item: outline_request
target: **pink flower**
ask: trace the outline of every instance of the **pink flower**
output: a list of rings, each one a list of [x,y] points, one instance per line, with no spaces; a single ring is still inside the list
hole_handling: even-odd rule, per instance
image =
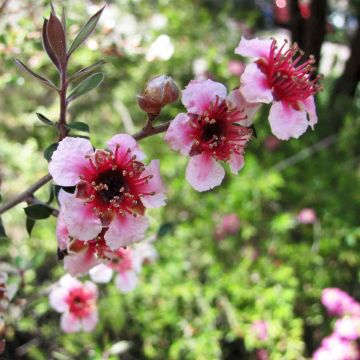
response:
[[[126,293],[134,290],[137,285],[138,281],[137,275],[141,268],[141,264],[137,262],[134,258],[132,249],[128,248],[125,249],[121,248],[114,252],[109,259],[106,265],[105,264],[101,264],[91,269],[89,273],[92,280],[99,283],[106,283],[110,281],[114,271],[118,273],[115,279],[115,284],[122,293]]]
[[[305,208],[301,210],[297,216],[297,221],[302,224],[314,224],[317,220],[317,218],[315,210],[311,208]]]
[[[313,360],[357,360],[360,358],[360,354],[358,346],[353,342],[343,339],[339,338],[336,334],[332,334],[332,335],[322,340],[321,347],[313,354]]]
[[[244,114],[251,114],[258,108],[257,104],[248,109],[244,100],[240,93],[236,90],[230,93],[228,97],[225,85],[208,79],[201,81],[191,81],[182,93],[182,101],[188,112],[178,114],[171,123],[164,139],[169,143],[172,149],[178,151],[182,154],[191,156],[186,171],[186,179],[196,191],[206,191],[220,185],[225,175],[224,168],[220,165],[219,161],[229,162],[231,171],[235,174],[243,167],[244,163],[243,155],[245,146],[252,134],[252,130],[247,128],[249,121]],[[241,110],[245,109],[245,113]]]
[[[144,214],[147,207],[154,208],[165,205],[165,199],[164,190],[159,171],[159,160],[154,160],[146,167],[141,161],[145,156],[131,136],[124,134],[117,134],[106,143],[109,150],[94,150],[90,142],[82,138],[67,137],[60,142],[58,148],[53,154],[49,166],[49,171],[53,178],[55,183],[61,186],[76,186],[75,196],[64,199],[62,206],[62,217],[70,236],[86,242],[95,238],[102,232],[103,228],[107,229],[103,239],[111,249],[117,249],[142,239],[149,224]]]
[[[358,303],[350,296],[345,292],[340,289],[336,288],[327,288],[322,291],[321,302],[326,308],[329,314],[337,316],[343,316],[347,314],[356,316],[360,316],[360,307]]]
[[[61,321],[60,325],[62,330],[68,333],[77,332],[81,330],[88,332],[92,331],[95,327],[98,321],[98,315],[96,306],[97,292],[96,285],[89,281],[82,283],[78,281],[78,280],[67,274],[61,278],[59,282],[52,290],[49,296],[50,305],[58,312],[62,313]]]
[[[264,144],[267,150],[272,151],[274,151],[278,149],[280,145],[280,142],[278,138],[272,135],[271,135],[267,137],[266,138]]]
[[[225,238],[226,236],[230,235],[234,235],[239,231],[240,227],[240,221],[239,217],[235,214],[228,214],[223,217],[221,223],[216,226],[215,232],[215,236],[217,240],[221,240]]]
[[[360,317],[346,316],[342,318],[337,320],[335,324],[335,333],[340,337],[349,340],[355,340],[359,338],[360,336]]]
[[[256,352],[256,359],[259,360],[269,360],[269,355],[267,350],[265,349],[257,349]]]
[[[268,329],[267,324],[265,321],[261,320],[257,320],[253,322],[251,328],[256,338],[261,341],[266,341],[268,337]]]
[[[319,76],[315,77],[313,65],[315,61],[313,57],[299,65],[302,58],[301,52],[296,44],[288,47],[286,41],[279,49],[275,40],[260,40],[256,38],[251,40],[242,38],[239,45],[234,52],[243,56],[256,58],[258,60],[247,66],[241,78],[241,84],[240,91],[248,103],[272,103],[269,116],[269,120],[272,132],[277,137],[282,140],[287,140],[291,137],[297,138],[304,133],[309,125],[312,129],[317,122],[316,108],[313,95],[320,91]]]

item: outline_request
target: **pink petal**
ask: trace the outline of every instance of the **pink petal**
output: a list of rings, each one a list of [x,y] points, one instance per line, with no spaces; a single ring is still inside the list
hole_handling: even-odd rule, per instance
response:
[[[83,166],[89,164],[85,157],[85,156],[93,153],[93,148],[91,144],[87,139],[70,137],[65,137],[59,144],[57,149],[53,154],[49,166],[49,171],[53,178],[55,183],[62,186],[74,186],[80,181],[79,176]]]
[[[109,227],[104,237],[107,244],[112,250],[118,249],[121,247],[127,246],[131,244],[139,241],[143,239],[145,232],[149,225],[149,222],[147,218],[143,216],[135,216],[128,214],[125,216],[119,216],[114,218]]]
[[[230,155],[230,161],[229,161],[231,172],[236,175],[243,167],[245,163],[244,164],[244,159],[243,155],[235,154],[234,153]]]
[[[316,108],[314,98],[313,96],[309,96],[308,98],[301,102],[304,109],[307,113],[309,117],[309,124],[312,129],[314,129],[314,125],[316,124],[318,120],[316,112]]]
[[[66,199],[74,197],[73,196],[73,194],[65,191],[62,189],[61,188],[58,194],[58,199],[60,206],[64,203]]]
[[[235,50],[235,53],[245,57],[268,58],[269,56],[272,40],[261,40],[257,38],[248,40],[242,37],[240,42],[238,46]]]
[[[136,155],[137,159],[141,161],[141,160],[145,159],[146,155],[141,151],[135,139],[131,136],[127,134],[118,134],[114,136],[105,144],[107,144],[107,148],[112,151],[115,152],[117,145],[119,145],[120,146],[118,152],[118,153],[120,157],[125,154],[125,153],[129,148],[131,151],[131,155]]]
[[[238,89],[231,91],[227,98],[227,101],[229,109],[236,109],[243,110],[239,117],[244,114],[247,117],[236,122],[241,125],[247,127],[253,124],[254,118],[253,120],[254,115],[262,105],[261,103],[251,103],[247,102],[241,92]]]
[[[189,113],[200,114],[207,110],[211,102],[214,102],[218,95],[220,101],[226,99],[227,89],[223,84],[208,79],[199,81],[195,80],[190,81],[186,88],[182,92],[182,100],[183,104],[187,109]]]
[[[88,249],[84,249],[83,251],[73,254],[67,255],[64,259],[64,266],[65,270],[69,272],[73,276],[78,275],[85,274],[92,268],[100,263],[100,260],[95,256],[93,252]]]
[[[271,107],[269,115],[269,120],[272,132],[275,136],[281,140],[287,140],[292,137],[297,138],[305,132],[308,126],[307,116],[305,111],[299,111],[295,110],[287,104],[282,102],[274,102]]]
[[[147,165],[142,175],[145,176],[152,175],[152,177],[149,181],[149,183],[145,185],[143,191],[147,193],[155,192],[154,195],[145,196],[141,198],[143,203],[145,207],[153,208],[157,208],[166,205],[165,201],[166,197],[164,193],[165,189],[161,179],[159,165],[159,160],[152,160],[148,166]]]
[[[210,155],[206,154],[200,154],[190,158],[186,171],[186,179],[194,189],[200,192],[209,190],[221,184],[225,174],[224,168],[214,159]]]
[[[95,310],[93,310],[89,315],[83,318],[82,319],[81,321],[83,330],[86,332],[91,332],[96,326],[98,322],[98,312]]]
[[[99,264],[90,270],[89,273],[90,277],[94,282],[99,283],[108,283],[111,279],[113,274],[113,270],[108,266],[104,264]]]
[[[62,208],[64,221],[68,229],[70,235],[74,237],[83,241],[93,240],[102,230],[102,225],[100,220],[93,210],[93,208],[87,204],[86,204],[81,200],[74,197],[66,199],[64,203]]]
[[[75,287],[80,287],[83,285],[77,279],[68,274],[65,275],[60,278],[59,283],[59,285],[65,289],[70,290]]]
[[[52,308],[53,308],[58,312],[63,312],[67,310],[68,309],[68,305],[66,301],[66,299],[68,295],[68,290],[64,288],[60,287],[55,287],[51,292],[49,296],[49,302]]]
[[[115,284],[122,293],[126,293],[130,292],[136,288],[138,282],[137,275],[134,271],[128,271],[121,273],[117,276],[115,280]]]
[[[252,103],[269,103],[273,101],[273,97],[271,89],[268,84],[266,76],[264,75],[255,63],[250,63],[252,64],[247,65],[245,70],[241,78],[241,82],[240,91],[247,102]]]
[[[80,331],[81,327],[81,323],[79,318],[76,317],[70,313],[67,312],[62,315],[60,325],[62,330],[67,333],[72,333]]]
[[[56,229],[56,235],[59,249],[63,250],[67,248],[69,240],[69,235],[65,221],[64,221],[62,212],[60,210],[60,213],[58,217]]]
[[[95,301],[98,295],[98,292],[97,285],[90,281],[85,281],[84,285],[83,286],[84,288],[87,292],[92,294],[93,301],[94,299]]]
[[[179,152],[184,155],[188,155],[191,149],[193,140],[192,133],[193,130],[189,124],[189,119],[186,113],[180,113],[172,120],[164,138],[167,143],[169,144],[172,149]]]

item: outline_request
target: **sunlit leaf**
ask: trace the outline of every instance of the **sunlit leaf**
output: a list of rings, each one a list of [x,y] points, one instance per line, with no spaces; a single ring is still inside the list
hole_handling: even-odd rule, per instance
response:
[[[91,75],[80,83],[77,87],[75,87],[68,97],[67,101],[70,102],[77,98],[78,97],[92,90],[98,86],[103,80],[104,76],[103,73],[96,73]]]
[[[88,74],[97,68],[101,66],[106,63],[104,60],[101,60],[87,67],[80,70],[73,75],[68,78],[68,82],[74,81]]]
[[[23,71],[30,75],[39,81],[44,85],[58,91],[57,87],[49,80],[42,76],[36,73],[29,68],[23,63],[20,60],[16,59],[14,61],[17,66]]]
[[[67,126],[69,129],[81,131],[86,132],[90,132],[90,128],[89,128],[88,124],[81,122],[72,122],[74,123],[67,124]]]
[[[69,58],[73,52],[88,38],[95,28],[98,21],[104,8],[103,6],[97,13],[93,15],[83,27],[78,34],[71,45],[69,50],[68,53]]]

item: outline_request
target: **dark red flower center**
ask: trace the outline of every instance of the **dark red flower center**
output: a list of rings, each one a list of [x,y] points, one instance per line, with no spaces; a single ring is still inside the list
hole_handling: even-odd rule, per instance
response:
[[[93,206],[94,211],[98,214],[102,221],[104,226],[110,223],[111,219],[115,213],[122,215],[129,213],[134,215],[139,214],[143,214],[145,209],[140,199],[146,195],[155,195],[146,191],[146,186],[152,177],[152,175],[144,175],[145,168],[144,164],[136,160],[136,156],[131,154],[130,150],[121,149],[119,145],[114,152],[102,150],[96,150],[95,156],[89,157],[89,166],[83,168],[81,180],[77,185],[76,196],[82,199]]]
[[[284,101],[292,105],[295,109],[299,108],[297,102],[304,100],[310,96],[315,94],[322,88],[318,83],[321,76],[314,76],[315,69],[313,65],[316,59],[311,55],[308,60],[303,61],[303,53],[296,43],[284,51],[287,41],[278,49],[276,40],[273,40],[270,50],[269,55],[267,59],[263,58],[257,61],[258,68],[266,75],[269,87],[272,89],[274,97],[276,101]]]
[[[93,294],[92,294],[81,287],[79,287],[71,290],[66,299],[66,301],[68,304],[70,313],[77,317],[84,317],[88,315],[93,310],[94,306]]]
[[[238,122],[246,118],[240,109],[229,109],[225,100],[220,102],[218,96],[213,104],[212,103],[208,110],[201,115],[196,115],[190,114],[191,124],[193,131],[192,135],[194,139],[190,154],[192,156],[205,152],[211,154],[215,159],[227,161],[232,153],[242,154],[246,143],[252,135],[252,129],[241,126]]]

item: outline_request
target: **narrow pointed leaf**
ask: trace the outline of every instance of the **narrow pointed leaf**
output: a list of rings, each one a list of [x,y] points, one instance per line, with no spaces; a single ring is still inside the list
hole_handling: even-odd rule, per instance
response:
[[[53,211],[52,208],[47,206],[43,204],[32,204],[25,208],[24,209],[25,212],[27,216],[34,220],[38,220],[45,219],[51,216]]]
[[[54,143],[50,145],[44,150],[44,158],[48,161],[50,161],[53,153],[57,148],[58,147],[58,143]]]
[[[47,125],[50,125],[51,126],[55,124],[50,120],[40,113],[36,113],[37,116],[39,120]]]
[[[46,19],[44,19],[43,27],[42,32],[42,38],[43,46],[46,52],[51,60],[57,68],[59,70],[60,70],[60,66],[58,61],[49,43],[47,35],[47,28],[48,20]]]
[[[92,72],[92,71],[106,63],[104,60],[101,60],[91,65],[80,70],[68,78],[68,82],[74,81]]]
[[[69,129],[81,131],[86,132],[90,132],[90,128],[89,128],[88,124],[81,122],[74,122],[72,123],[67,125],[67,126]]]
[[[99,10],[96,14],[93,15],[83,27],[75,38],[69,49],[68,54],[69,58],[73,52],[88,38],[95,28],[101,15],[103,10],[104,10],[104,6],[103,8]]]
[[[65,35],[65,39],[66,37],[66,17],[65,6],[63,6],[62,9],[61,20],[63,27]]]
[[[52,13],[51,14],[47,26],[46,32],[49,44],[60,65],[61,69],[65,69],[66,59],[66,41],[63,26],[60,20]]]
[[[26,229],[28,233],[28,234],[30,237],[34,226],[36,222],[35,220],[29,217],[26,217]]]
[[[103,73],[96,73],[91,75],[80,83],[77,87],[75,87],[68,97],[67,101],[70,102],[77,98],[78,97],[92,90],[98,86],[103,80],[104,76]]]
[[[58,91],[57,87],[49,80],[42,76],[36,73],[29,68],[23,63],[20,60],[16,59],[14,61],[18,68],[35,78],[39,81],[44,85]]]

